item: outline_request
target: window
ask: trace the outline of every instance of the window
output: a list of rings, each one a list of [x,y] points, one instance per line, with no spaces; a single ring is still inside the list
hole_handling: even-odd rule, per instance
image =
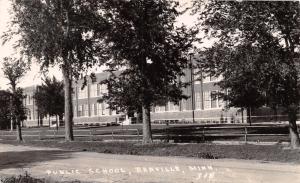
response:
[[[207,91],[203,93],[204,97],[204,109],[209,109],[222,108],[224,106],[224,102],[220,96],[219,93],[219,91]]]
[[[211,101],[210,92],[208,91],[204,92],[203,93],[204,98],[203,96],[204,99],[204,109],[210,109],[211,107]]]
[[[107,85],[106,84],[102,84],[100,87],[100,94],[104,94],[108,93]]]
[[[83,116],[89,116],[89,108],[88,104],[84,104],[83,109]]]
[[[181,102],[181,110],[183,111],[187,110],[186,106],[187,104],[187,100],[183,99]]]
[[[27,104],[30,105],[32,104],[32,96],[31,95],[27,95]]]
[[[197,110],[202,109],[202,97],[201,92],[196,92],[195,95],[195,109],[199,109]]]
[[[218,96],[217,91],[212,91],[211,94],[211,108],[218,108]]]
[[[99,90],[98,84],[93,84],[91,85],[90,86],[90,97],[96,97],[100,95],[98,95],[99,93],[98,89]]]
[[[87,87],[82,88],[84,89],[79,88],[78,91],[78,99],[88,98],[88,92]]]
[[[109,115],[109,111],[108,104],[104,103],[97,103],[97,108],[96,106],[97,110],[97,113],[99,116],[104,115]]]
[[[155,112],[165,112],[166,111],[166,107],[164,106],[156,106],[155,108]]]
[[[103,107],[104,105],[103,114],[106,115],[110,115],[110,112],[109,105],[105,103],[104,103]]]
[[[32,119],[31,112],[28,108],[27,113],[28,120],[31,120]]]
[[[91,104],[91,116],[97,116],[97,103],[93,103],[95,104]]]
[[[103,109],[102,111],[103,106],[103,103],[97,103],[97,108],[96,106],[97,110],[97,115],[100,115],[98,116],[103,115]]]
[[[78,106],[78,117],[84,116],[83,115],[83,105],[79,105],[81,106]]]
[[[168,103],[169,111],[179,111],[179,105],[174,104],[173,102],[170,102]]]
[[[220,97],[218,97],[218,106],[219,108],[223,108],[224,106],[224,100]]]

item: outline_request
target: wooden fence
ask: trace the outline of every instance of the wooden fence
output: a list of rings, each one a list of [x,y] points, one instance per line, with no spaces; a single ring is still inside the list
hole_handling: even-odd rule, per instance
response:
[[[249,137],[257,137],[261,138],[269,136],[280,137],[288,137],[289,135],[287,126],[236,126],[208,127],[204,126],[198,127],[180,127],[168,126],[168,128],[158,129],[153,129],[153,138],[163,140],[176,140],[180,141],[180,139],[197,139],[197,141],[208,141],[213,138],[221,138],[225,139],[229,137],[243,139],[246,143]],[[142,129],[130,129],[77,129],[73,130],[75,138],[82,138],[93,141],[95,140],[108,139],[114,140],[119,139],[129,139],[140,140],[142,137]],[[64,130],[43,129],[39,130],[33,129],[35,130],[23,130],[22,134],[25,139],[28,138],[35,140],[39,140],[54,139],[64,138]],[[1,130],[0,133],[0,139],[5,139],[9,137],[13,138],[16,134],[16,131],[5,131]]]

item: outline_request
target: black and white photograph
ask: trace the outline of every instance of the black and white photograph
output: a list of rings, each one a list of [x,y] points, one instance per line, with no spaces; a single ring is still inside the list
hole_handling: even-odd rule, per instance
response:
[[[281,183],[285,182],[300,183],[300,1],[202,0],[0,0],[0,183]]]

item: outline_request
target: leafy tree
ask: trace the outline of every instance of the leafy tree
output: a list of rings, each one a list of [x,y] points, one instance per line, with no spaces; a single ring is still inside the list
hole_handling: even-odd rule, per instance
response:
[[[125,75],[124,77],[126,78],[121,78],[115,74],[112,74],[108,79],[101,82],[101,83],[106,84],[107,84],[109,92],[104,95],[99,101],[101,102],[104,101],[108,102],[111,109],[116,111],[119,112],[128,112],[126,113],[135,112],[141,112],[140,110],[142,107],[138,100],[136,100],[136,94],[139,92],[135,86],[135,81],[133,78],[129,78],[128,76],[127,80]]]
[[[58,65],[62,71],[63,75],[65,95],[65,140],[70,141],[74,140],[72,126],[73,120],[72,97],[72,82],[73,78],[78,78],[81,72],[82,72],[103,58],[101,41],[97,38],[101,37],[101,33],[106,27],[101,18],[101,12],[99,12],[100,1],[88,0],[12,0],[13,12],[12,29],[8,30],[3,37],[5,41],[17,35],[22,36],[17,45],[22,49],[22,53],[30,58],[36,58],[41,64],[42,69],[45,70],[51,65]]]
[[[122,0],[118,1],[109,1],[103,5],[104,9],[104,16],[108,21],[110,28],[106,35],[106,42],[111,51],[112,58],[105,63],[111,71],[122,69],[121,73],[116,77],[113,71],[111,74],[111,78],[107,80],[109,93],[107,97],[107,101],[109,105],[123,108],[133,103],[137,106],[141,106],[143,115],[143,143],[151,143],[152,141],[150,118],[150,109],[157,101],[166,100],[177,102],[183,97],[180,84],[178,77],[184,74],[182,69],[186,67],[187,61],[187,53],[192,45],[193,35],[195,32],[188,30],[185,26],[175,27],[174,23],[181,12],[177,10],[179,3],[171,0]]]
[[[270,104],[274,106],[277,105],[284,107],[288,113],[291,141],[291,145],[294,149],[299,146],[299,136],[296,124],[296,117],[298,109],[300,97],[299,92],[299,77],[297,67],[299,60],[299,41],[300,33],[299,29],[300,23],[300,16],[299,18],[300,9],[299,2],[293,1],[278,2],[278,1],[267,2],[251,1],[242,2],[230,1],[212,1],[208,2],[200,1],[194,1],[194,8],[195,13],[199,13],[200,24],[208,34],[217,39],[219,46],[215,46],[215,51],[222,47],[231,50],[219,61],[213,60],[217,63],[224,66],[222,71],[225,73],[235,64],[240,64],[232,70],[231,74],[225,75],[224,82],[230,77],[235,75],[238,70],[243,68],[247,63],[251,67],[255,68],[254,77],[250,80],[258,82],[254,86],[259,94],[263,90]],[[225,62],[231,59],[231,51],[239,53],[233,55],[241,55],[238,62],[233,56],[233,61]],[[253,48],[254,52],[241,50],[241,47]],[[255,62],[246,59],[249,55]],[[244,72],[242,77],[246,77],[247,72]]]
[[[36,101],[36,104],[40,113],[40,114],[44,115],[55,116],[59,116],[60,120],[63,116],[64,112],[64,87],[63,82],[58,81],[54,76],[52,79],[47,77],[41,86],[38,86],[36,92],[34,93],[34,97]],[[57,122],[57,129],[58,127],[58,120]],[[50,124],[49,122],[49,126],[50,128]]]
[[[247,111],[248,121],[251,126],[251,111],[256,108],[260,107],[266,103],[266,94],[261,85],[261,75],[259,72],[260,68],[261,60],[259,60],[259,53],[257,53],[257,50],[250,45],[241,45],[233,49],[223,46],[225,45],[215,44],[213,47],[203,52],[202,52],[206,57],[199,60],[199,67],[203,70],[207,72],[217,76],[222,75],[224,79],[217,83],[225,92],[220,92],[219,94],[224,100],[228,101],[227,107],[238,107],[242,109],[242,110],[246,109]]]
[[[17,127],[17,139],[18,141],[22,141],[21,125],[21,122],[25,120],[26,118],[26,114],[25,109],[23,105],[23,97],[24,99],[23,91],[22,89],[17,87],[17,84],[19,81],[24,75],[28,69],[28,65],[23,61],[20,59],[16,59],[5,57],[3,63],[3,68],[4,75],[9,81],[9,85],[11,86],[12,100],[11,112],[12,116],[13,122]]]

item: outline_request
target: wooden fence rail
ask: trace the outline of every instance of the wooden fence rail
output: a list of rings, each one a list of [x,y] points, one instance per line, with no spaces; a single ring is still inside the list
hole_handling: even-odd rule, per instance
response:
[[[186,129],[182,129],[180,128],[176,129],[168,128],[161,130],[161,133],[153,133],[153,137],[158,137],[164,140],[168,140],[173,138],[190,137],[201,139],[201,141],[205,141],[209,137],[243,137],[245,142],[247,142],[249,137],[258,136],[258,137],[271,136],[287,136],[290,134],[278,133],[251,133],[251,130],[275,127],[282,128],[286,128],[288,127],[276,126],[228,126],[226,127],[198,127]],[[74,137],[81,138],[86,137],[92,141],[97,140],[97,137],[109,137],[113,140],[117,138],[123,138],[128,137],[140,139],[142,136],[142,131],[139,129],[109,129],[111,130],[94,129],[77,130],[77,128],[74,132]],[[23,137],[36,137],[40,140],[47,138],[62,138],[65,136],[63,130],[55,131],[57,130],[35,130],[31,131],[23,130]],[[11,137],[16,136],[16,131],[6,131],[0,130],[0,138],[7,137]],[[181,131],[185,130],[191,133],[185,133],[183,134],[176,132],[176,130]],[[232,131],[229,133],[225,133],[229,130],[239,130],[238,132],[234,133]],[[218,133],[214,132],[212,133],[209,131],[214,131],[215,130],[223,130]]]

